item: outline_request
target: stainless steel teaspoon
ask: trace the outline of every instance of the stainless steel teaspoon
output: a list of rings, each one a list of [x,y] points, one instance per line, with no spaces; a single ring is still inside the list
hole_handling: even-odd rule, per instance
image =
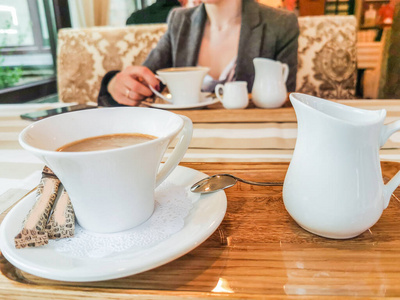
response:
[[[237,177],[230,174],[217,174],[205,178],[193,184],[190,190],[195,193],[209,193],[224,189],[231,187],[237,183],[237,180],[247,184],[263,186],[282,186],[284,182],[257,182],[245,180]]]

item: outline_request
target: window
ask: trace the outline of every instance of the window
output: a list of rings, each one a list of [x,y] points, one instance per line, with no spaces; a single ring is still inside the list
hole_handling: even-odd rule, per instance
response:
[[[37,0],[0,0],[0,103],[10,103],[23,102],[54,93],[56,93],[56,67],[55,63],[56,35],[56,22],[60,20],[60,7],[68,8],[67,0],[63,1]]]

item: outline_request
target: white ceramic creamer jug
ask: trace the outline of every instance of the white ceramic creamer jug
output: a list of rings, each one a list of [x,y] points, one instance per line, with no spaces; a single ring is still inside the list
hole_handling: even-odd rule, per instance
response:
[[[263,58],[255,58],[253,61],[255,69],[255,78],[252,90],[252,101],[257,107],[266,108],[277,108],[282,106],[286,99],[287,90],[286,87],[286,82],[288,77],[289,69],[288,65],[271,59]]]
[[[379,150],[393,133],[400,129],[400,120],[384,126],[386,110],[371,111],[350,107],[319,98],[297,93],[292,93],[289,98],[295,110],[298,124],[298,132],[296,144],[292,159],[285,178],[283,190],[283,198],[286,209],[296,222],[305,229],[318,235],[330,238],[342,239],[355,237],[371,227],[378,221],[384,209],[388,206],[391,195],[400,183],[400,171],[385,186],[383,182],[379,157]]]

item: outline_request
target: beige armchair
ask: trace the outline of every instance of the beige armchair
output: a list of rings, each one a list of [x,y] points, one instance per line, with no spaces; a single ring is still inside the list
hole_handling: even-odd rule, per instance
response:
[[[60,101],[81,103],[96,102],[102,77],[110,70],[119,70],[131,65],[140,65],[167,29],[167,24],[156,24],[154,25],[135,25],[119,28],[94,27],[86,29],[63,29],[59,31],[57,64],[58,68],[58,91]],[[356,19],[352,16],[315,16],[299,18],[300,31],[298,56],[299,62],[297,77],[297,91],[330,99],[338,99],[353,98],[355,93],[356,77]]]
[[[60,101],[65,102],[76,102],[80,103],[97,102],[97,98],[103,76],[109,71],[122,69],[130,65],[139,65],[144,61],[150,51],[157,43],[159,39],[166,30],[167,24],[155,24],[153,25],[141,25],[127,26],[122,28],[100,27],[93,27],[85,29],[63,29],[59,31],[58,36],[57,62],[58,92]]]

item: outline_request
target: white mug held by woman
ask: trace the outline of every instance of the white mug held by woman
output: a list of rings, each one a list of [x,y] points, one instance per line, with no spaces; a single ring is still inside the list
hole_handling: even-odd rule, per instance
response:
[[[166,97],[149,85],[152,92],[162,99],[175,105],[196,104],[202,101],[201,85],[205,76],[210,69],[206,67],[179,67],[177,68],[170,68],[158,70],[156,76],[163,84],[167,85],[172,96],[172,100]]]

